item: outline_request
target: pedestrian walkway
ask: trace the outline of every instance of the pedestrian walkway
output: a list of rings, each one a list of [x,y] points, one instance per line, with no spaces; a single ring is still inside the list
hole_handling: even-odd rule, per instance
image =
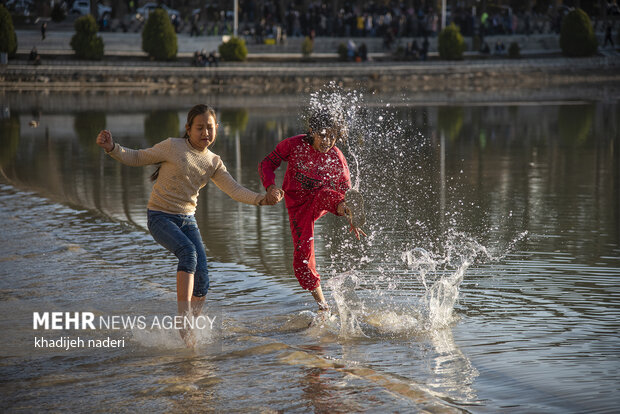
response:
[[[18,54],[27,55],[34,46],[41,55],[57,56],[74,54],[69,44],[74,32],[66,30],[48,30],[46,39],[42,41],[39,30],[17,30],[18,44]],[[517,42],[521,47],[521,54],[525,56],[553,55],[560,52],[558,35],[518,35],[514,36],[489,37],[485,39],[492,49],[496,41],[501,39],[506,47],[512,42]],[[103,38],[105,56],[123,58],[147,58],[141,47],[142,41],[140,33],[104,32],[98,34]],[[248,60],[297,60],[301,58],[301,38],[290,38],[283,44],[273,45],[255,44],[250,39],[247,43],[248,51]],[[194,52],[203,50],[207,52],[217,51],[222,41],[222,36],[204,36],[192,37],[185,33],[177,34],[178,42],[178,58],[183,59],[191,58]],[[381,38],[350,38],[357,46],[366,43],[370,58],[381,60],[392,56],[398,47],[405,47],[412,39],[407,38],[399,39],[390,50],[384,50]],[[350,39],[326,37],[316,39],[312,58],[318,60],[332,60],[338,58],[338,46]],[[430,38],[429,57],[437,57],[437,38]],[[464,57],[475,57],[481,55],[476,51],[466,51]],[[471,39],[465,39],[469,45]]]
[[[620,56],[620,51],[619,53],[618,49],[612,48],[599,48],[599,54],[600,52],[603,56],[610,57],[616,57]]]

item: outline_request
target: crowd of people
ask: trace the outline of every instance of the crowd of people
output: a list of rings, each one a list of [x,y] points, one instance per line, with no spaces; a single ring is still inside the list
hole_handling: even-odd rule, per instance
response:
[[[347,6],[335,12],[329,2],[317,0],[304,9],[290,4],[287,10],[281,10],[276,1],[265,1],[259,10],[253,1],[244,2],[245,7],[240,10],[240,31],[247,37],[253,37],[258,43],[267,38],[279,40],[285,36],[299,37],[303,36],[348,37],[381,37],[389,41],[390,38],[436,36],[441,27],[441,12],[431,7],[380,6],[376,3],[370,3],[365,7]],[[531,11],[513,10],[508,7],[495,7],[483,12],[474,8],[459,7],[447,13],[447,23],[453,22],[459,26],[462,34],[466,36],[481,35],[501,35],[547,33],[559,33],[562,19],[571,8],[565,7],[554,8],[544,13]],[[229,27],[224,23],[207,19],[204,28],[205,34],[210,34],[214,29],[219,32],[226,31]],[[595,25],[597,25],[596,16],[592,16]]]
[[[392,2],[388,5],[369,1],[364,7],[347,2],[344,7],[337,9],[327,0],[313,0],[306,8],[294,3],[289,3],[287,8],[283,9],[280,2],[273,0],[248,0],[239,2],[239,34],[248,40],[257,43],[281,43],[288,37],[378,37],[383,39],[385,48],[389,49],[396,39],[432,37],[438,35],[441,28],[441,11],[430,6],[418,7],[407,7],[400,3]],[[462,7],[462,2],[460,7],[447,10],[446,23],[454,22],[465,37],[477,35],[481,37],[498,35],[559,33],[563,17],[572,9],[566,6],[551,7],[547,10],[533,9],[513,9],[507,6],[493,6],[483,10],[473,7]],[[195,9],[182,18],[171,14],[171,21],[177,33],[185,32],[193,36],[207,35],[212,36],[228,35],[233,33],[232,12],[216,9],[213,5]],[[591,15],[594,30],[602,32],[606,30],[607,19],[602,20],[599,15]],[[620,16],[620,9],[614,0],[608,2],[606,10],[608,16]],[[122,31],[139,30],[145,22],[141,21],[132,30],[131,23],[120,22]],[[114,29],[103,19],[99,22],[101,30]]]
[[[213,66],[218,67],[218,60],[214,51],[208,53],[204,50],[194,52],[192,63],[194,66],[203,67],[207,66],[211,67]]]

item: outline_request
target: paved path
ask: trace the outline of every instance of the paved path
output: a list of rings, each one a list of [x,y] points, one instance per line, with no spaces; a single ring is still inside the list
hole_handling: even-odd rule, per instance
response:
[[[39,52],[73,54],[70,44],[70,40],[74,33],[69,31],[48,31],[45,40],[42,40],[39,32],[32,30],[16,30],[18,41],[18,53],[27,53],[35,46]],[[141,47],[141,33],[105,32],[98,34],[103,38],[105,55],[130,56],[134,55],[139,56],[145,55]],[[215,37],[190,37],[181,33],[178,37],[178,50],[180,54],[192,55],[194,51],[204,49],[208,51],[216,50],[218,46],[221,42],[221,38]]]
[[[463,61],[447,61],[436,59],[425,61],[395,61],[391,59],[379,60],[382,56],[379,51],[369,54],[378,60],[364,63],[338,62],[334,52],[319,52],[312,55],[313,63],[301,61],[301,53],[294,52],[294,38],[286,45],[274,46],[273,50],[260,46],[250,45],[249,62],[222,62],[219,67],[192,67],[189,60],[195,50],[215,50],[221,42],[221,37],[191,37],[186,34],[178,34],[179,51],[177,60],[170,62],[151,62],[142,51],[140,33],[101,32],[104,41],[106,58],[100,61],[85,61],[75,59],[69,43],[74,32],[66,30],[49,30],[47,39],[42,41],[37,30],[17,30],[20,57],[0,69],[3,78],[0,82],[0,90],[37,90],[42,88],[73,89],[131,90],[135,89],[172,90],[176,93],[216,92],[225,89],[239,94],[266,93],[287,93],[304,90],[331,80],[337,80],[344,85],[357,85],[361,82],[379,91],[389,90],[442,91],[447,89],[458,91],[524,88],[526,83],[530,86],[550,84],[575,87],[579,84],[586,85],[588,89],[611,89],[617,95],[616,85],[620,85],[620,56],[612,49],[597,57],[582,59],[561,58],[556,47],[557,38],[531,36],[525,40],[530,47],[524,50],[524,58],[516,59],[494,56],[480,59],[478,53],[469,53]],[[38,66],[31,65],[25,57],[34,45],[42,55],[42,64]],[[344,39],[330,38],[316,38],[317,45],[323,50]],[[503,37],[505,43],[519,37]]]
[[[73,54],[69,41],[74,33],[70,30],[48,30],[46,39],[42,41],[39,30],[17,30],[18,44],[18,52],[26,54],[35,46],[40,53],[51,54]],[[110,56],[130,57],[135,56],[142,57],[146,56],[141,47],[141,33],[102,32],[98,34],[104,39],[105,55]],[[501,40],[507,45],[514,40],[522,46],[522,54],[527,55],[555,54],[559,53],[557,35],[541,35],[521,36],[502,36]],[[266,60],[278,58],[299,58],[301,54],[301,38],[289,38],[285,45],[257,45],[252,42],[248,42],[249,57],[258,56]],[[191,57],[194,52],[198,50],[215,51],[222,42],[222,37],[216,36],[209,36],[191,37],[187,34],[181,32],[178,36],[178,58]],[[324,58],[335,58],[338,44],[348,40],[344,38],[317,38],[315,42],[315,52],[312,56],[319,59]],[[383,56],[386,51],[382,49],[382,40],[375,38],[360,38],[353,39],[358,46],[363,42],[368,43],[370,56]],[[431,38],[430,43],[431,56],[436,55],[436,38]],[[496,38],[488,37],[487,41],[494,45]],[[478,52],[468,52],[467,55],[478,55]],[[404,39],[400,43],[405,43],[409,39]]]

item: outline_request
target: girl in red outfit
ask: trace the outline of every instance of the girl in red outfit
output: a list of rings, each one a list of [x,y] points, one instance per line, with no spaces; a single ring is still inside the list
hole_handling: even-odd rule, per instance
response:
[[[293,264],[295,275],[303,289],[309,290],[318,304],[320,311],[329,310],[320,285],[320,276],[316,269],[314,246],[314,222],[328,212],[341,216],[351,217],[351,212],[344,202],[345,194],[351,187],[350,175],[346,160],[342,153],[335,145],[337,139],[346,139],[346,127],[328,112],[318,110],[309,118],[309,133],[288,138],[279,143],[276,147],[259,165],[261,180],[267,191],[265,202],[275,201],[280,197],[283,189],[286,207],[288,211],[294,247]],[[289,162],[281,190],[275,184],[275,171],[283,161]],[[351,229],[358,239],[364,232],[351,224]]]

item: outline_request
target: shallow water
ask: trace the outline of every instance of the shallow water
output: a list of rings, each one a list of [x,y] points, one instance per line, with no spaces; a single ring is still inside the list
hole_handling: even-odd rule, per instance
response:
[[[33,347],[32,311],[51,309],[114,312],[175,306],[175,260],[154,242],[144,227],[151,169],[125,167],[109,159],[93,144],[97,130],[106,126],[123,146],[147,147],[182,128],[187,107],[168,107],[160,101],[157,111],[107,109],[101,112],[68,107],[6,108],[0,127],[2,137],[0,203],[0,302],[3,333],[0,364],[3,411],[65,410],[134,411],[271,411],[395,412],[438,411],[487,412],[614,412],[617,408],[620,331],[620,107],[617,102],[429,106],[373,97],[360,101],[352,140],[343,148],[368,209],[365,241],[354,241],[343,221],[330,215],[317,221],[317,260],[334,316],[324,321],[315,320],[313,302],[294,280],[288,218],[283,205],[260,209],[235,203],[211,184],[201,191],[197,216],[209,258],[212,283],[207,308],[222,318],[221,331],[191,352],[170,332],[104,331],[84,334],[100,338],[119,333],[127,344],[117,349],[40,350]],[[213,149],[242,184],[258,191],[257,163],[282,139],[300,132],[304,102],[275,110],[271,107],[219,108],[220,135]]]

